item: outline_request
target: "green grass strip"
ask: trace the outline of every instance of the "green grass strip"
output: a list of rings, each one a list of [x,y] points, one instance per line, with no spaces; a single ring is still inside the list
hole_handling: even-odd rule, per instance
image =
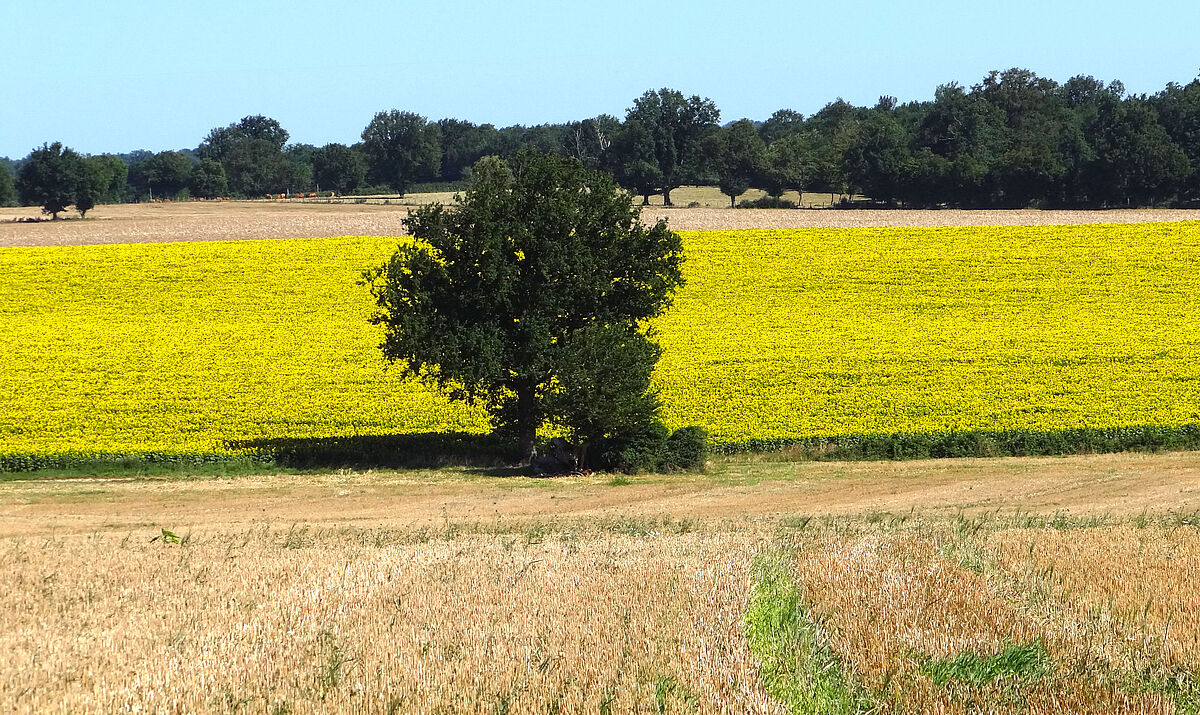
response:
[[[789,551],[764,553],[756,559],[752,573],[753,584],[746,620],[747,639],[751,650],[761,661],[760,676],[769,694],[793,713],[829,714],[870,712],[875,709],[864,691],[850,681],[839,658],[832,650],[810,617],[792,577]]]
[[[918,671],[929,676],[939,688],[953,681],[976,686],[990,685],[1002,680],[1035,681],[1048,671],[1049,656],[1041,639],[1024,644],[1010,644],[994,655],[984,656],[970,652],[961,653],[952,658],[937,659],[924,655],[918,657]]]

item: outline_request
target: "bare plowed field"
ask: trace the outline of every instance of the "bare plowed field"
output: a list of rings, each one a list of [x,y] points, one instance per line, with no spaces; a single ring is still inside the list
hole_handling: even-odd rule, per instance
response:
[[[0,247],[22,246],[265,239],[294,237],[365,236],[392,236],[404,234],[403,219],[407,217],[410,205],[422,202],[419,194],[405,197],[405,205],[292,203],[286,202],[187,202],[98,206],[86,220],[71,219],[54,222],[20,223],[12,219],[38,217],[38,208],[0,208]],[[1200,220],[1200,210],[1169,210],[1165,209],[1080,211],[998,210],[855,210],[819,209],[788,210],[693,208],[665,209],[651,205],[642,214],[647,222],[664,216],[675,230],[726,230],[760,228],[828,228],[993,225],[1059,225]],[[440,193],[429,198],[447,200]]]

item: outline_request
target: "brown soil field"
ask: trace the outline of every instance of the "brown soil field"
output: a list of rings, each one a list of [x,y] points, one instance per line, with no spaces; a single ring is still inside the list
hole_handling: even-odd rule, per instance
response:
[[[448,200],[448,195],[413,195],[404,198],[405,205],[304,203],[284,201],[205,202],[106,205],[95,208],[86,220],[72,219],[26,223],[14,219],[38,217],[37,208],[0,208],[0,247],[217,240],[236,240],[353,235],[386,236],[401,235],[409,206],[427,200]],[[642,210],[644,220],[652,222],[663,216],[675,230],[708,230],[917,226],[997,225],[1052,225],[1179,221],[1200,220],[1200,210],[1177,210],[1163,209],[1071,211],[1010,210],[896,210],[663,208],[655,205]]]

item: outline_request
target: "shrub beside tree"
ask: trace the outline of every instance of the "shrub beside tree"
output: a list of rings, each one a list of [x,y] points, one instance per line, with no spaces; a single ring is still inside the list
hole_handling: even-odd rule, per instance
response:
[[[646,324],[665,309],[682,281],[680,239],[663,220],[648,228],[640,223],[640,213],[606,173],[585,169],[579,160],[524,151],[510,161],[488,156],[474,165],[471,184],[453,210],[436,203],[419,208],[405,223],[415,242],[401,247],[387,264],[365,274],[379,308],[372,321],[385,328],[384,356],[457,400],[485,406],[497,432],[515,446],[515,455],[526,464],[533,458],[538,428],[553,423],[584,445],[583,460],[592,466],[630,467],[624,459],[649,443],[657,456],[641,464],[664,463],[668,439],[659,419],[659,402],[649,383],[659,351]]]

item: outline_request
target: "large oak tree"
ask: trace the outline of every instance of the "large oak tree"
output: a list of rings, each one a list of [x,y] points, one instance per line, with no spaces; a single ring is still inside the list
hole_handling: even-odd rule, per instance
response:
[[[401,247],[387,264],[366,274],[379,308],[373,321],[386,329],[382,348],[386,358],[445,390],[451,398],[485,405],[497,429],[515,439],[521,459],[529,460],[538,428],[549,420],[562,424],[585,439],[611,437],[622,421],[652,420],[658,404],[649,390],[649,376],[659,352],[646,333],[646,323],[664,310],[681,280],[681,239],[662,220],[647,229],[640,221],[640,211],[606,173],[585,169],[577,159],[523,152],[509,161],[487,156],[474,166],[472,183],[453,208],[435,204],[420,207],[405,223],[414,241]],[[613,366],[620,366],[621,380],[612,379]]]

